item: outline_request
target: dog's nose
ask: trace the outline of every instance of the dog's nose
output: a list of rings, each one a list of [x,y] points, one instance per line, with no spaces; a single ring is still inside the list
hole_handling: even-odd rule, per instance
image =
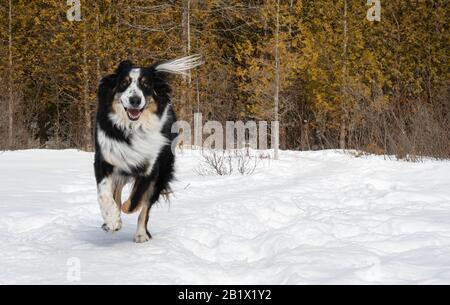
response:
[[[129,98],[129,102],[132,107],[138,107],[140,105],[141,99],[142,98],[135,96],[133,96]]]

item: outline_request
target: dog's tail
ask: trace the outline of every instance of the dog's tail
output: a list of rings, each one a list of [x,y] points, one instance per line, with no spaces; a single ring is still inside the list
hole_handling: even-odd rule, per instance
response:
[[[180,58],[167,61],[162,63],[156,64],[154,68],[156,71],[170,73],[175,74],[186,75],[188,71],[203,64],[202,56],[198,54],[194,54],[196,55],[192,55]]]
[[[173,192],[169,185],[168,187],[167,187],[163,190],[162,190],[160,194],[162,198],[166,201],[170,201],[170,198],[173,193]]]

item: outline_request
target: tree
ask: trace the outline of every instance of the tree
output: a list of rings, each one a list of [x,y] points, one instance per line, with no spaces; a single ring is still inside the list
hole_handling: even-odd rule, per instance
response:
[[[8,126],[8,146],[11,147],[13,146],[13,120],[14,116],[13,105],[14,101],[13,100],[13,63],[12,34],[12,25],[13,21],[12,16],[12,2],[13,1],[9,0],[8,5],[8,39],[9,37],[8,44],[8,88],[8,99],[9,97],[8,106],[9,123]]]
[[[402,156],[419,155],[450,156],[450,109],[448,45],[448,1],[384,1],[380,23],[366,20],[367,8],[365,1],[285,1],[271,0],[257,1],[217,0],[205,1],[107,0],[82,2],[82,21],[70,23],[66,17],[67,6],[65,1],[55,0],[30,1],[22,0],[8,0],[0,4],[0,41],[0,90],[7,93],[1,99],[6,111],[0,114],[1,148],[42,147],[73,147],[91,150],[97,85],[101,77],[112,72],[121,60],[130,59],[141,66],[195,52],[202,54],[206,63],[186,78],[173,78],[173,103],[180,119],[191,121],[194,110],[202,112],[204,120],[280,121],[278,141],[274,139],[271,144],[282,149],[302,149],[353,148]]]
[[[279,45],[279,28],[280,26],[279,21],[280,9],[279,0],[277,0],[276,5],[276,18],[275,41],[275,82],[274,105],[274,111],[275,127],[272,133],[274,133],[274,159],[278,161],[279,155],[279,113],[279,100],[280,80]]]

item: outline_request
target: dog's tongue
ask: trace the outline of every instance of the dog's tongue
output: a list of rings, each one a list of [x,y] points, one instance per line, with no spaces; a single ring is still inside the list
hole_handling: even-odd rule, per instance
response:
[[[136,117],[140,114],[140,110],[136,109],[128,109],[128,112],[132,115],[130,116]]]

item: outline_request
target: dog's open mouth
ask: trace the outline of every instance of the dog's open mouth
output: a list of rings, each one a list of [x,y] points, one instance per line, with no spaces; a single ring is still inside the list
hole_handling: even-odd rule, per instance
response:
[[[142,111],[138,109],[126,109],[127,114],[130,120],[134,121],[138,120],[141,115]]]

